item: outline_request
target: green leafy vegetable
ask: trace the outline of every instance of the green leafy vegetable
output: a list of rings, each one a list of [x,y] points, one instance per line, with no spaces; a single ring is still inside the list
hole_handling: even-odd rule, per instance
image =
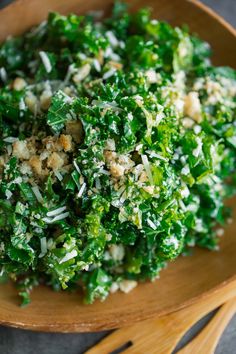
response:
[[[236,71],[227,67],[214,67],[210,61],[210,45],[189,33],[186,28],[174,28],[164,21],[152,20],[150,9],[141,9],[132,15],[128,13],[126,4],[116,2],[111,16],[100,23],[90,14],[85,16],[49,14],[48,20],[18,38],[9,38],[0,48],[0,267],[2,278],[16,280],[23,305],[30,303],[30,291],[42,281],[56,289],[84,289],[86,303],[91,303],[97,299],[105,300],[109,293],[119,289],[128,293],[140,280],[155,279],[168,262],[189,251],[195,245],[215,250],[230,212],[224,205],[224,199],[235,194],[236,168]]]

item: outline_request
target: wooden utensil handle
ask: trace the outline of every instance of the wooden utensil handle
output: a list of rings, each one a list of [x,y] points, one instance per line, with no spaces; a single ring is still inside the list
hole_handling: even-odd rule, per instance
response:
[[[120,329],[114,332],[85,353],[90,354],[108,354],[125,344],[130,342],[133,344],[124,352],[127,354],[149,353],[150,354],[166,354],[171,353],[187,330],[201,318],[212,310],[216,308],[232,298],[236,296],[236,280],[230,284],[226,285],[224,289],[220,289],[212,295],[204,298],[186,308],[162,317],[142,322],[126,328]],[[222,322],[222,331],[225,327],[229,314],[227,310],[227,304],[220,311],[216,318],[216,321],[222,315],[227,312],[227,316],[225,315],[224,320],[225,326]],[[233,313],[233,304],[232,306],[231,313]]]
[[[220,338],[228,323],[234,314],[236,310],[236,297],[231,300],[223,305],[217,313],[205,328],[201,331],[199,335],[181,350],[177,353],[180,354],[198,353],[205,354],[213,354]]]

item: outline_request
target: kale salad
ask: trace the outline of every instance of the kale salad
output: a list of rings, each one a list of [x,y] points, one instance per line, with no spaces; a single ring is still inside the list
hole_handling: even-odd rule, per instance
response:
[[[230,220],[230,212],[224,205],[224,199],[233,195],[236,165],[236,73],[232,68],[212,66],[210,59],[211,50],[208,44],[188,32],[188,28],[174,28],[167,23],[152,19],[148,8],[129,15],[125,4],[117,2],[110,18],[101,19],[99,13],[63,16],[57,13],[50,13],[47,20],[21,36],[8,38],[0,47],[0,273],[2,279],[11,279],[16,283],[24,305],[30,301],[30,290],[42,282],[55,289],[84,290],[86,303],[92,303],[96,298],[104,299],[111,293],[120,290],[126,293],[133,289],[139,281],[154,280],[167,263],[182,254],[188,254],[192,247],[199,246],[214,250],[218,249],[218,241],[224,230],[221,225]]]

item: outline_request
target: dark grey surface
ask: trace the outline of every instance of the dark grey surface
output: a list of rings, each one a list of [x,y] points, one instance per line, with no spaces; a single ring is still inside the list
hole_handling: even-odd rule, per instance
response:
[[[97,342],[102,338],[110,332],[105,332],[85,334],[64,334],[38,333],[3,327],[0,327],[0,354],[81,354],[91,346]],[[234,317],[225,331],[216,350],[216,354],[236,354],[236,315]],[[204,0],[203,2],[214,9],[233,25],[236,26],[236,0]],[[182,339],[177,348],[178,349],[184,345],[200,331],[214,314],[210,314],[197,323]],[[12,1],[10,0],[0,0],[0,7]],[[195,354],[202,354],[200,353],[192,353]]]

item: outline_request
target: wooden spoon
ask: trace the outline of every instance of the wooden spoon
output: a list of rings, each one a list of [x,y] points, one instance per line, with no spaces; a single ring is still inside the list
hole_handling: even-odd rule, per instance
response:
[[[86,352],[86,354],[106,354],[111,353],[117,350],[121,351],[125,349],[125,353],[134,354],[144,353],[155,354],[167,354],[172,352],[179,341],[186,332],[194,324],[205,315],[222,304],[230,299],[235,295],[236,291],[235,283],[233,289],[227,288],[221,292],[200,300],[196,303],[188,307],[165,316],[160,317],[154,320],[148,320],[125,328],[119,329],[108,336],[96,345]],[[223,305],[223,306],[217,313],[212,320],[196,339],[178,353],[195,353],[208,354],[213,353],[219,338],[228,322],[236,310],[236,298]]]

